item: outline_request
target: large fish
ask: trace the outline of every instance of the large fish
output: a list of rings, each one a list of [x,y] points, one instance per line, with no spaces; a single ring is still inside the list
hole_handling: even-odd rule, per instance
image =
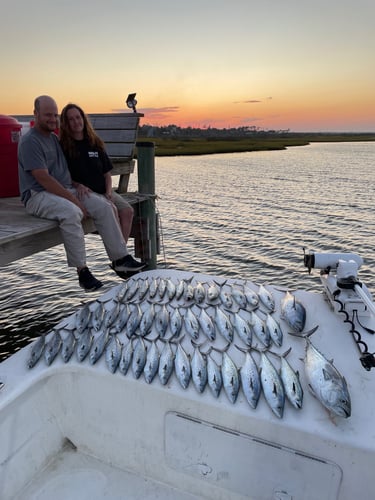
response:
[[[194,295],[195,301],[199,304],[200,304],[205,300],[206,296],[206,292],[204,286],[202,282],[198,282],[195,287],[194,290]]]
[[[133,339],[129,339],[129,340],[122,348],[122,352],[119,364],[119,368],[120,372],[124,375],[126,375],[130,366],[131,366],[133,353]]]
[[[155,315],[155,327],[158,334],[161,338],[164,338],[166,332],[169,324],[169,313],[165,304],[164,304],[160,306],[160,308]]]
[[[214,341],[216,337],[216,333],[214,324],[211,318],[204,308],[202,308],[199,315],[198,319],[201,329],[205,335],[209,340]]]
[[[258,339],[265,347],[269,347],[271,341],[270,338],[270,334],[266,326],[265,321],[260,318],[254,311],[251,311],[250,314],[249,324],[250,324],[255,335]]]
[[[46,337],[44,333],[43,335],[39,337],[36,341],[33,342],[30,348],[30,354],[27,363],[28,368],[33,368],[37,362],[38,362],[42,355],[44,351],[46,343]]]
[[[223,384],[222,379],[221,370],[219,366],[209,353],[207,356],[207,371],[208,385],[213,395],[217,398],[219,395]]]
[[[200,351],[198,345],[194,349],[194,353],[191,362],[191,368],[192,380],[195,387],[198,392],[201,393],[203,392],[206,386],[207,382],[207,363],[206,358]]]
[[[242,390],[245,396],[247,401],[252,408],[255,409],[258,403],[261,392],[261,382],[258,368],[256,364],[254,359],[248,350],[245,355],[245,360],[244,364],[240,367],[240,377]]]
[[[76,316],[76,329],[79,334],[81,334],[86,328],[89,324],[91,317],[92,312],[91,314],[90,304],[86,303],[78,312]]]
[[[132,309],[128,318],[126,325],[126,335],[127,335],[129,339],[136,331],[141,321],[142,317],[142,312],[140,308],[139,304],[135,304]]]
[[[67,333],[67,335],[63,338],[61,350],[61,356],[64,362],[67,363],[70,359],[74,352],[76,343],[76,339],[72,331],[70,329]]]
[[[190,381],[191,375],[191,367],[189,357],[179,342],[177,349],[174,362],[175,366],[175,372],[178,380],[181,386],[185,389],[188,387]]]
[[[153,303],[149,304],[151,305],[148,305],[142,314],[142,317],[139,326],[140,335],[145,336],[151,331],[155,316],[155,308]]]
[[[281,317],[288,325],[294,332],[300,333],[304,330],[306,319],[306,312],[305,308],[301,302],[292,294],[287,290],[284,296],[281,301]]]
[[[138,337],[134,348],[132,360],[132,369],[134,377],[137,379],[139,378],[144,368],[146,362],[147,356],[147,350],[144,341],[142,337]]]
[[[95,364],[101,356],[103,353],[107,343],[109,339],[109,332],[106,328],[96,336],[93,342],[92,346],[90,350],[89,357],[90,364]]]
[[[258,291],[258,295],[261,302],[267,309],[271,312],[275,310],[275,301],[273,295],[265,286],[261,284],[259,287]]]
[[[181,330],[183,322],[183,319],[179,311],[179,307],[176,307],[170,315],[170,328],[172,335],[172,337],[177,336],[178,336]]]
[[[219,332],[222,336],[222,337],[226,339],[228,343],[231,343],[233,339],[233,327],[229,318],[221,309],[220,307],[216,307],[216,309],[215,322]]]
[[[329,411],[335,415],[346,418],[350,417],[351,413],[351,399],[345,378],[339,372],[334,366],[332,361],[327,360],[323,355],[312,343],[308,337],[305,337],[306,342],[305,361],[305,372],[309,387],[315,396]]]
[[[187,333],[195,340],[197,340],[199,336],[199,322],[197,318],[193,312],[190,308],[188,308],[184,316],[184,323]]]
[[[301,409],[303,404],[303,390],[300,381],[299,376],[299,372],[294,370],[286,359],[287,354],[290,352],[290,349],[282,355],[280,359],[281,363],[280,372],[280,376],[282,380],[285,391],[285,394],[289,402],[297,409]]]
[[[213,282],[209,284],[207,291],[207,301],[210,302],[214,302],[218,300],[220,295],[220,286],[218,283],[214,282]]]
[[[157,346],[156,340],[153,340],[150,348],[148,349],[146,361],[143,371],[146,382],[150,384],[158,371],[160,356],[159,350]]]
[[[167,383],[173,371],[174,363],[174,354],[169,341],[165,341],[164,346],[161,352],[159,361],[158,374],[161,384],[164,385]]]
[[[269,333],[271,339],[274,343],[275,345],[279,347],[282,345],[283,339],[283,333],[281,329],[280,325],[278,322],[271,314],[267,313],[265,321],[265,326]]]
[[[235,313],[234,316],[233,326],[238,335],[241,339],[247,346],[251,346],[252,340],[252,329],[249,324],[247,320],[245,320],[241,315],[240,317],[239,313]]]
[[[93,336],[89,328],[86,328],[79,336],[77,341],[76,350],[77,357],[80,362],[82,362],[85,358],[89,352],[93,341]]]
[[[264,352],[261,352],[260,376],[263,393],[268,404],[272,411],[277,417],[282,418],[285,404],[285,391],[280,377],[277,371]]]
[[[44,357],[47,365],[49,365],[53,362],[60,350],[62,345],[62,339],[61,335],[59,331],[54,331],[51,338],[49,340],[46,344],[44,352]]]
[[[122,352],[121,344],[119,340],[116,335],[111,335],[111,338],[106,346],[105,351],[105,358],[106,364],[111,373],[115,373],[120,361]]]
[[[104,316],[103,323],[105,328],[110,328],[118,317],[120,312],[121,305],[120,302],[115,302],[115,303],[111,308],[106,310]]]
[[[240,386],[240,380],[238,370],[235,364],[229,355],[224,351],[223,353],[221,370],[223,385],[226,394],[229,400],[232,404],[236,401],[238,394]]]

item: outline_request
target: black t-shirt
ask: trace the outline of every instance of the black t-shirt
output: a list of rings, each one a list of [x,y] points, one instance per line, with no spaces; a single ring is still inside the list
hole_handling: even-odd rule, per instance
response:
[[[68,165],[73,180],[90,188],[91,190],[101,194],[105,194],[106,188],[104,174],[110,171],[113,167],[111,162],[106,152],[90,145],[87,139],[75,140],[77,156],[72,157],[65,152]]]

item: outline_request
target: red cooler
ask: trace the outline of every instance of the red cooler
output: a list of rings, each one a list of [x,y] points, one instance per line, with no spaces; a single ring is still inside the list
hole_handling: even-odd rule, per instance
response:
[[[0,197],[10,197],[19,195],[18,164],[18,157],[17,150],[22,126],[15,118],[4,115],[0,115]]]

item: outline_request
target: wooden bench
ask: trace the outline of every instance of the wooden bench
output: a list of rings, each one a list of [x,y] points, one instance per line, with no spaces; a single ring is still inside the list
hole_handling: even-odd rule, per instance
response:
[[[146,260],[149,256],[150,248],[157,245],[148,245],[144,243],[149,237],[149,221],[145,221],[142,217],[140,208],[143,203],[150,201],[150,194],[128,193],[128,185],[130,176],[134,171],[135,162],[134,158],[139,121],[143,115],[138,113],[121,113],[117,114],[97,114],[89,115],[91,121],[98,134],[103,140],[114,167],[110,174],[114,176],[119,176],[118,192],[133,206],[135,213],[131,235],[135,240],[135,252],[136,256]],[[56,222],[32,216],[27,214],[19,198],[0,198],[0,267],[14,261],[20,259],[62,243],[61,235]],[[86,234],[96,230],[92,219],[84,220],[83,226]],[[27,115],[19,115],[14,117],[20,122],[28,122],[34,117]]]

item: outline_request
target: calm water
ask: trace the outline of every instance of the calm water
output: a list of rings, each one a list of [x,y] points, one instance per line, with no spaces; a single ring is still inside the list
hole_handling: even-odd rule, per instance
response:
[[[373,171],[375,142],[364,143],[314,144],[310,146],[291,148],[285,151],[261,152],[193,157],[156,158],[156,191],[159,197],[157,207],[161,217],[162,239],[162,251],[157,261],[160,267],[225,276],[251,279],[256,283],[272,283],[290,287],[321,290],[317,269],[309,276],[303,265],[303,247],[309,250],[331,252],[352,252],[360,254],[366,261],[358,276],[374,292],[375,242]],[[66,267],[63,247],[57,247],[1,268],[0,297],[0,360],[43,333],[86,301],[94,298],[94,294],[85,294],[78,286],[75,271]],[[107,289],[120,281],[110,269],[101,241],[97,236],[87,236],[88,264],[98,278],[105,281]],[[137,178],[134,173],[129,190],[136,190]]]

